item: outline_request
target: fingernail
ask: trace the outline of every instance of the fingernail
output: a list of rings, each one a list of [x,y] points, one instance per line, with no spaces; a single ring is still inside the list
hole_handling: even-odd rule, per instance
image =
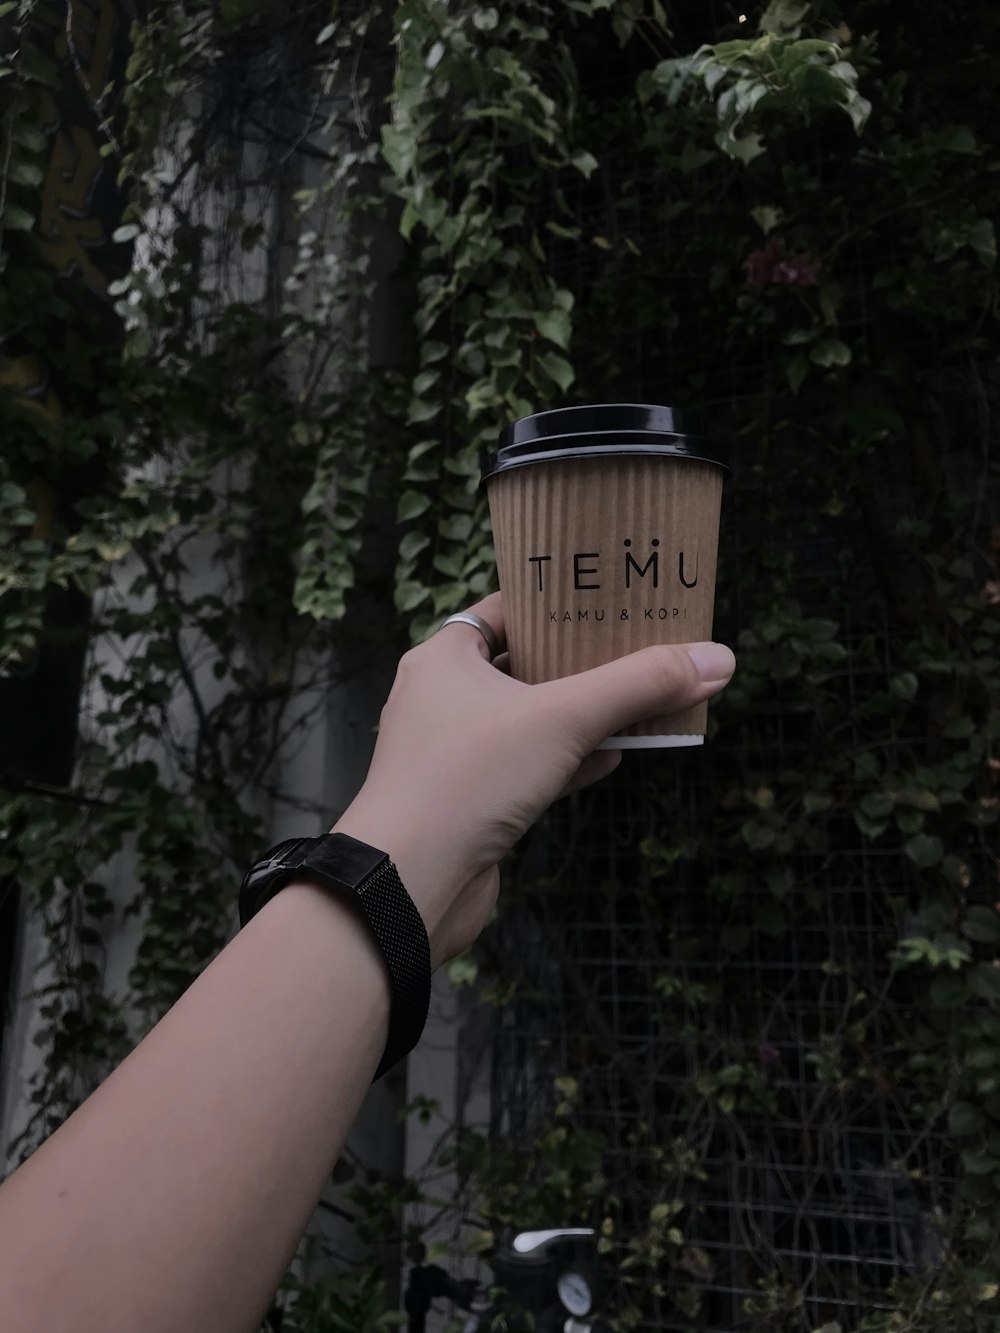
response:
[[[735,669],[735,656],[726,645],[714,642],[704,642],[687,646],[686,650],[694,663],[702,682],[712,682],[726,680],[732,675]]]

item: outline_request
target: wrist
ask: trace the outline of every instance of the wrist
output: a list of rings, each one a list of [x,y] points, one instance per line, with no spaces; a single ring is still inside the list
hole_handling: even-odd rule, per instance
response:
[[[417,1043],[426,1021],[431,987],[431,957],[430,942],[420,912],[403,885],[389,853],[365,840],[338,831],[327,835],[286,839],[276,844],[249,868],[239,889],[240,922],[246,927],[266,905],[293,885],[313,885],[351,908],[364,920],[388,974],[391,990],[390,1019],[383,1057],[375,1076],[376,1080],[400,1061]]]
[[[303,936],[321,944],[315,951],[318,956],[327,960],[333,950],[340,952],[344,939],[350,940],[349,955],[353,961],[352,986],[363,986],[378,1012],[378,1022],[383,1028],[387,1025],[391,998],[391,986],[384,959],[360,910],[355,903],[312,882],[295,880],[289,883],[261,909],[258,918],[268,920],[273,931],[281,921],[289,937],[294,933],[297,949]],[[383,1031],[381,1045],[374,1043],[380,1052],[384,1044]]]
[[[458,896],[461,886],[456,874],[448,865],[445,850],[423,831],[410,827],[404,819],[383,804],[370,801],[363,790],[330,831],[347,835],[387,853],[395,866],[401,881],[422,919],[430,944],[432,969],[436,969],[446,956],[443,940],[443,928],[449,904]]]

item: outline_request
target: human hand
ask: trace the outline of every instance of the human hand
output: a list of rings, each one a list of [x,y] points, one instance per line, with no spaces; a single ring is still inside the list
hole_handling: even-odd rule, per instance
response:
[[[451,624],[403,656],[381,722],[372,762],[364,786],[335,828],[389,853],[426,924],[434,967],[470,945],[480,931],[498,895],[500,859],[558,797],[607,776],[621,762],[621,750],[596,751],[595,746],[624,727],[648,717],[686,710],[724,688],[736,667],[731,650],[717,643],[651,647],[580,674],[534,686],[515,681],[490,660],[485,638],[475,627]],[[501,644],[505,641],[501,597],[497,592],[470,609],[491,624]]]

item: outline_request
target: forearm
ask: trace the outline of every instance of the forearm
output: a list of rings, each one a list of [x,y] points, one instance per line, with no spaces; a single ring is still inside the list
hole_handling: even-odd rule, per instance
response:
[[[6,1333],[253,1333],[317,1201],[385,1047],[389,1010],[388,973],[367,928],[344,903],[314,887],[284,888],[225,950],[125,1063],[0,1190],[0,1313]],[[427,929],[434,964],[456,954],[476,939],[496,899],[499,860],[557,796],[609,773],[620,756],[594,747],[634,721],[692,707],[723,687],[733,669],[732,654],[718,645],[651,649],[560,681],[529,687],[490,665],[490,651],[478,629],[459,624],[405,654],[385,708],[368,779],[337,829],[390,853]],[[499,594],[474,607],[503,639]]]
[[[278,895],[222,953],[115,1073],[0,1189],[0,1305],[5,1333],[136,1333],[226,1333],[256,1329],[315,1206],[381,1057],[386,1035],[389,991],[383,963],[364,925],[335,898],[309,886],[292,886]]]

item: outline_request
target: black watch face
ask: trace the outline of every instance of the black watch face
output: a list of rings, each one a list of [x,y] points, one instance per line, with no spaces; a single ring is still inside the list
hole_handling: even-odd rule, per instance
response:
[[[292,838],[284,841],[271,848],[261,860],[251,867],[241,886],[239,897],[239,911],[241,925],[245,925],[260,909],[273,893],[287,881],[287,876],[283,869],[283,858],[305,840],[298,838]]]
[[[275,876],[275,870],[272,863],[268,861],[255,866],[249,871],[242,884],[239,896],[239,910],[241,925],[246,925],[263,904],[262,896],[266,902],[267,886]]]
[[[301,838],[291,838],[283,841],[272,847],[258,865],[263,873],[283,865],[286,859],[293,849],[307,840]],[[254,867],[255,871],[259,867]]]
[[[328,888],[356,893],[389,857],[383,852],[342,834],[329,834],[320,837],[288,839],[274,846],[250,869],[241,886],[239,902],[241,924],[246,924],[279,889],[298,876]]]

